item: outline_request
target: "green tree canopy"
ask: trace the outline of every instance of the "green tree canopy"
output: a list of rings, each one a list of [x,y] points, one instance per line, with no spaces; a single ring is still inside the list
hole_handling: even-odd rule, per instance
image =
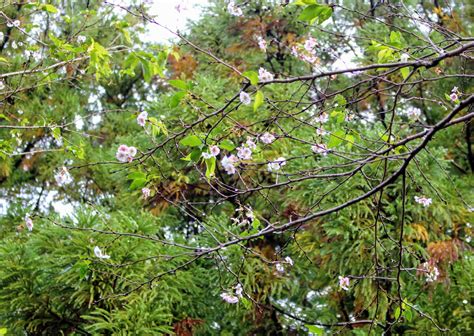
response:
[[[276,0],[234,1],[212,0],[185,32],[173,32],[175,44],[150,42],[145,36],[167,27],[149,12],[153,1],[48,1],[5,2],[0,11],[0,334],[55,335],[313,335],[472,334],[474,260],[472,252],[474,145],[473,125],[473,8],[468,1],[356,1]],[[187,16],[185,3],[176,1],[175,18]]]

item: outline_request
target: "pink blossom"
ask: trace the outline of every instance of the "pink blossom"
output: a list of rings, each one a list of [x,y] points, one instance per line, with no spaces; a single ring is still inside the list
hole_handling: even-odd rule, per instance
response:
[[[212,145],[209,150],[211,155],[215,157],[220,153],[220,148],[216,145]]]
[[[316,134],[322,136],[326,135],[328,133],[322,128],[316,128]]]
[[[324,144],[316,144],[311,147],[311,148],[314,153],[320,154],[324,156],[326,156],[328,153],[328,149],[326,145]]]
[[[251,98],[249,94],[243,91],[240,94],[239,98],[240,98],[241,103],[245,105],[249,105],[251,102]]]
[[[243,289],[240,283],[238,284],[234,287],[235,293],[235,295],[240,298],[242,298],[242,295]]]
[[[451,101],[455,102],[456,101],[458,100],[458,97],[457,93],[453,92],[452,92],[449,97],[450,97]]]
[[[265,52],[267,47],[267,43],[265,39],[262,38],[264,37],[258,36],[257,37],[258,45],[261,50]]]
[[[264,143],[267,144],[271,144],[275,139],[275,137],[270,133],[267,132],[260,136],[260,140]]]
[[[252,151],[250,148],[243,146],[237,148],[237,155],[240,159],[245,160],[250,160],[252,155]]]
[[[133,161],[134,156],[137,154],[137,150],[135,147],[131,146],[130,147],[126,145],[120,145],[118,148],[116,155],[117,160],[121,162],[129,162]]]
[[[340,288],[347,291],[349,289],[350,283],[350,279],[347,277],[345,277],[339,276],[339,284]]]
[[[143,127],[145,126],[147,118],[148,118],[148,113],[146,112],[141,112],[137,117],[137,121],[138,125],[139,125]]]
[[[329,115],[326,113],[324,112],[322,113],[318,116],[314,118],[314,121],[317,122],[322,123],[326,123],[329,119]]]
[[[265,69],[263,68],[259,68],[259,80],[264,82],[267,81],[272,81],[274,78],[273,74],[272,74]]]
[[[33,226],[34,226],[32,219],[27,215],[24,220],[25,220],[25,225],[30,232],[33,230]]]
[[[276,269],[279,273],[283,273],[285,272],[285,268],[284,267],[281,263],[277,263],[276,265]]]
[[[253,140],[252,138],[248,137],[247,136],[247,140],[246,143],[247,147],[251,149],[252,150],[256,149],[256,145]]]
[[[243,14],[242,9],[236,6],[234,2],[235,1],[230,1],[227,7],[228,13],[234,16],[242,16]]]
[[[239,298],[238,297],[228,293],[223,293],[220,295],[223,300],[230,304],[235,304],[239,302]]]
[[[286,165],[286,160],[284,157],[280,157],[271,162],[267,164],[268,171],[273,172],[279,170],[282,166]]]
[[[73,180],[67,168],[63,166],[56,174],[55,177],[55,179],[58,185],[61,186],[66,185],[72,182]]]
[[[425,207],[427,207],[432,204],[432,200],[433,199],[422,196],[420,198],[419,196],[415,196],[414,198],[417,203],[421,204]]]
[[[110,256],[102,252],[100,248],[97,246],[95,246],[94,249],[94,253],[97,258],[104,259],[110,259]]]
[[[123,144],[118,147],[118,152],[120,152],[127,153],[128,151],[128,147],[127,145],[123,145]]]
[[[307,39],[304,44],[304,49],[309,52],[313,52],[313,50],[317,43],[315,38],[311,37]]]
[[[421,272],[423,272],[426,278],[426,282],[433,282],[437,280],[440,274],[438,269],[434,263],[435,262],[430,261],[424,263],[420,265],[421,269]]]
[[[144,198],[148,198],[150,196],[151,192],[152,191],[148,188],[145,187],[141,189],[142,194]]]
[[[227,174],[231,175],[236,173],[236,169],[235,166],[238,161],[238,158],[233,155],[229,155],[222,158],[221,163],[223,167]]]

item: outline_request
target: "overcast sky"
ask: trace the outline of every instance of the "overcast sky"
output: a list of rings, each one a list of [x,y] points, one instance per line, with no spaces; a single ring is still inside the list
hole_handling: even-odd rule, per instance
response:
[[[183,31],[188,20],[195,20],[199,18],[201,12],[201,8],[207,4],[208,4],[208,0],[151,0],[152,5],[149,14],[151,15],[156,16],[156,21],[174,31],[178,30]],[[146,38],[150,40],[160,42],[165,42],[174,37],[171,33],[155,25],[150,28]],[[181,4],[179,13],[176,7]]]

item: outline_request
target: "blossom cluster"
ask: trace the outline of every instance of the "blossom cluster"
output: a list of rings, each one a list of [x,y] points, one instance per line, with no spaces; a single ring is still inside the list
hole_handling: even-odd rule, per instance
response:
[[[26,215],[24,219],[26,228],[31,232],[33,229],[34,224],[33,223],[32,219],[28,216],[30,215]]]
[[[419,196],[415,196],[414,198],[417,203],[421,204],[425,207],[427,207],[432,204],[432,200],[433,199],[422,196],[420,198]]]
[[[303,44],[299,44],[292,47],[291,50],[292,55],[296,57],[305,62],[315,65],[319,63],[319,59],[316,55],[315,47],[317,43],[315,38],[311,37],[309,37]]]
[[[137,153],[137,149],[135,147],[122,144],[118,148],[116,155],[117,160],[121,162],[131,162]]]
[[[239,300],[244,296],[242,295],[243,289],[240,283],[233,288],[235,290],[232,292],[225,292],[220,295],[222,299],[226,302],[231,304],[235,304],[239,302]]]
[[[63,186],[68,184],[72,182],[73,180],[67,168],[63,166],[63,167],[59,169],[57,173],[55,175],[55,179],[57,183],[59,186]]]
[[[234,1],[230,1],[228,4],[227,9],[228,13],[234,16],[242,16],[243,14],[242,9],[236,6]]]
[[[105,254],[98,246],[95,246],[94,249],[94,253],[97,258],[102,259],[110,259],[110,255]]]
[[[438,278],[440,274],[438,269],[435,264],[431,261],[429,261],[420,265],[421,272],[423,273],[426,279],[426,282],[435,282]]]
[[[347,291],[349,289],[350,283],[350,279],[347,277],[339,276],[339,287],[344,290]]]

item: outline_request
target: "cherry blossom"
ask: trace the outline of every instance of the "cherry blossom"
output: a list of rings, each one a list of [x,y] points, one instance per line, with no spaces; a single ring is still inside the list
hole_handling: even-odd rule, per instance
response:
[[[230,1],[227,7],[228,13],[234,16],[242,16],[243,14],[242,9],[236,6],[234,2],[235,1]]]
[[[405,114],[411,119],[417,119],[419,118],[421,114],[421,110],[418,108],[411,106],[410,106],[406,109]]]
[[[339,276],[339,284],[340,288],[346,291],[349,289],[350,283],[350,279],[347,277],[345,277]]]
[[[24,219],[25,223],[25,225],[30,232],[34,229],[33,228],[34,225],[32,220],[27,214]]]
[[[280,170],[281,167],[285,165],[286,165],[286,160],[284,157],[280,157],[271,162],[267,164],[268,171],[272,172]]]
[[[135,147],[131,146],[130,147],[126,145],[123,144],[118,147],[118,149],[116,153],[116,158],[121,162],[129,162],[133,161],[133,159],[137,152],[137,150]]]
[[[139,125],[143,127],[145,126],[147,118],[148,118],[148,113],[146,112],[142,112],[137,116],[137,120],[136,118],[138,125]]]
[[[328,133],[322,128],[316,128],[316,134],[322,136],[326,135]]]
[[[247,136],[246,145],[246,146],[252,150],[256,149],[257,146],[256,145],[252,138],[248,137]]]
[[[435,282],[438,278],[440,274],[438,269],[434,263],[435,262],[429,261],[420,265],[421,269],[421,270],[426,278],[426,282]]]
[[[78,43],[80,43],[81,44],[86,42],[86,36],[80,35],[78,35],[76,39]]]
[[[271,144],[274,140],[275,142],[275,136],[274,136],[270,133],[267,132],[260,136],[260,140],[264,143],[267,144]]]
[[[422,196],[420,198],[419,196],[415,196],[414,198],[417,203],[421,204],[425,207],[427,207],[432,204],[432,200],[433,199]]]
[[[220,153],[220,148],[216,145],[212,145],[209,150],[211,155],[215,157]]]
[[[295,265],[294,264],[294,263],[291,257],[288,256],[284,258],[285,262],[289,264],[291,266]]]
[[[237,157],[233,155],[230,155],[223,158],[222,157],[221,163],[223,167],[227,174],[231,175],[236,173],[236,169],[235,166],[238,161],[238,159]]]
[[[94,253],[97,258],[104,259],[110,259],[110,256],[102,252],[102,250],[97,246],[95,246],[94,249]]]
[[[277,263],[276,265],[276,269],[279,273],[283,273],[285,272],[285,268],[284,267],[281,263]]]
[[[240,98],[241,103],[245,105],[249,105],[251,102],[251,98],[249,94],[243,91],[240,94],[239,98]]]
[[[317,43],[316,39],[312,37],[310,37],[305,41],[304,45],[304,49],[309,52],[313,52],[314,49]]]
[[[321,154],[322,156],[326,156],[328,153],[328,149],[326,145],[324,144],[316,144],[312,146],[311,145],[311,149],[314,153]]]
[[[252,157],[252,151],[249,147],[243,146],[237,148],[237,155],[240,159],[245,160],[250,160]]]
[[[261,50],[265,52],[266,52],[267,44],[266,40],[261,36],[257,36],[258,45]]]
[[[259,68],[259,80],[262,81],[272,81],[274,78],[273,74],[272,74],[265,69],[263,68]]]
[[[402,53],[404,54],[401,54],[400,58],[401,62],[407,62],[409,58],[409,55],[406,53]]]
[[[228,293],[223,293],[220,295],[223,300],[230,304],[235,304],[239,302],[239,298],[238,297]]]
[[[151,192],[151,190],[149,188],[145,187],[141,189],[142,194],[144,198],[148,198],[150,196]]]
[[[450,97],[451,101],[455,102],[456,101],[458,100],[458,97],[457,93],[453,92],[452,92],[449,97]]]
[[[242,298],[243,289],[240,283],[238,284],[234,287],[235,293],[235,295],[240,298]]]
[[[55,175],[55,179],[58,185],[61,186],[66,185],[72,182],[73,180],[67,168],[63,166],[62,168],[58,170],[58,171]]]
[[[326,123],[329,119],[329,115],[326,113],[324,112],[322,113],[318,116],[314,118],[314,121],[317,122],[322,123]]]

